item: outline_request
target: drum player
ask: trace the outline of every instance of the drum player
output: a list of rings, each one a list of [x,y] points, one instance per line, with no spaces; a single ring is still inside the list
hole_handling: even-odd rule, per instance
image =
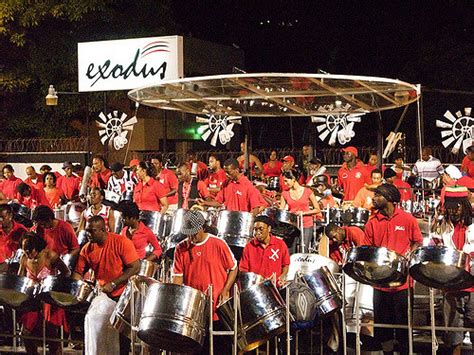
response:
[[[235,158],[229,158],[224,163],[224,169],[228,178],[228,180],[223,184],[221,189],[214,200],[197,199],[199,205],[211,207],[220,207],[224,204],[225,210],[236,211],[251,212],[255,215],[259,213],[263,208],[259,192],[248,179],[244,174],[240,172],[239,164]]]
[[[140,259],[145,259],[151,261],[157,261],[163,252],[157,239],[152,230],[148,227],[140,220],[139,215],[140,212],[137,206],[134,202],[126,201],[122,201],[119,205],[119,209],[122,214],[123,223],[125,227],[121,230],[121,235],[126,237],[132,241]],[[148,256],[146,256],[146,247],[150,244],[153,248],[153,252]]]
[[[211,154],[208,159],[208,165],[210,171],[208,177],[204,181],[209,192],[211,196],[215,197],[220,190],[222,185],[227,179],[226,173],[221,166],[221,161],[219,157],[215,154]]]
[[[203,227],[205,223],[203,215],[198,211],[187,211],[183,217],[183,223],[180,232],[188,237],[177,245],[174,258],[172,283],[186,285],[206,293],[212,283],[213,305],[214,311],[218,304],[223,302],[229,298],[231,288],[235,280],[237,273],[237,263],[228,245],[221,239],[204,231]],[[230,354],[230,349],[226,337],[220,337],[218,343],[214,345],[215,353],[220,354]],[[224,330],[223,326],[218,320],[218,316],[214,312],[214,322],[213,326],[215,330]],[[203,354],[207,354],[208,339],[206,339],[204,345]]]
[[[196,205],[199,198],[208,198],[209,194],[204,181],[196,179],[192,176],[189,164],[185,163],[180,165],[177,172],[178,176],[177,199],[178,208],[189,209]]]
[[[364,244],[365,239],[365,235],[363,230],[356,226],[340,226],[333,223],[329,223],[325,229],[325,233],[330,240],[329,251],[329,257],[333,260],[339,265],[343,265],[344,256],[351,248],[359,246]]]
[[[285,242],[281,239],[276,237],[271,234],[273,223],[272,219],[266,216],[260,215],[255,218],[254,223],[254,237],[244,248],[238,269],[242,272],[251,272],[262,276],[266,278],[271,278],[274,274],[278,287],[285,283],[287,274],[289,269],[290,259],[288,249]]]
[[[468,197],[468,189],[463,186],[450,186],[446,188],[445,197],[443,218],[441,221],[435,220],[433,227],[433,241],[437,244],[441,244],[466,253],[473,257],[474,255],[474,225],[472,222],[472,212],[470,203]],[[474,287],[473,287],[456,292],[449,292],[445,293],[444,309],[445,325],[451,327],[463,327],[474,328]],[[452,354],[461,354],[461,348],[464,337],[464,332],[451,332],[446,332],[444,341],[450,348]],[[470,332],[471,342],[474,340],[474,332]]]
[[[338,172],[337,181],[338,179],[338,186],[342,188],[344,192],[344,202],[353,201],[358,191],[363,187],[365,183],[370,184],[371,180],[366,168],[361,161],[357,159],[358,155],[358,149],[352,146],[350,146],[342,149],[344,162]]]
[[[374,190],[373,204],[378,213],[365,225],[365,239],[364,244],[380,247],[385,247],[401,255],[407,255],[413,250],[422,245],[423,240],[422,235],[416,220],[412,215],[400,209],[397,205],[400,201],[400,193],[394,185],[384,183]],[[399,287],[391,288],[374,287],[373,305],[374,309],[374,323],[397,324],[408,325],[408,282]],[[381,342],[384,354],[393,354],[394,347],[393,338],[393,329],[375,327],[375,337]],[[399,343],[401,354],[408,354],[406,347],[408,340],[408,331],[403,329],[395,329],[395,336]]]
[[[138,273],[140,266],[138,255],[132,241],[120,235],[106,231],[105,222],[103,218],[99,216],[94,216],[89,219],[86,231],[89,232],[89,241],[82,249],[74,272],[72,278],[76,280],[81,280],[86,272],[91,268],[102,292],[106,293],[112,300],[117,301],[124,290],[127,282],[130,277]],[[130,340],[124,335],[120,334],[120,354],[129,354],[130,348]],[[100,341],[100,334],[94,338]]]

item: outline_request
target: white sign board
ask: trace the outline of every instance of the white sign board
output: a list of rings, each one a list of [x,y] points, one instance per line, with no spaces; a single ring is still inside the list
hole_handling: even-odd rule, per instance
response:
[[[168,36],[164,37],[157,37],[78,43],[78,74],[79,92],[126,90],[133,89],[166,80],[178,79],[183,77],[183,38],[179,36]]]

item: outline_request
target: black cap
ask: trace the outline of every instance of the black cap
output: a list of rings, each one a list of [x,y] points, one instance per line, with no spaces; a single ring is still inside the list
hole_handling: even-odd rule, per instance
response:
[[[393,169],[389,168],[384,171],[383,178],[386,179],[391,178],[397,176],[396,172]]]
[[[112,172],[116,172],[121,171],[124,167],[125,166],[121,163],[119,162],[115,162],[110,165],[110,169]]]
[[[73,168],[73,166],[72,162],[68,161],[66,162],[64,162],[62,166],[62,169],[71,168]]]
[[[265,215],[259,215],[255,217],[254,222],[262,222],[270,226],[271,227],[273,227],[274,223],[273,219]]]

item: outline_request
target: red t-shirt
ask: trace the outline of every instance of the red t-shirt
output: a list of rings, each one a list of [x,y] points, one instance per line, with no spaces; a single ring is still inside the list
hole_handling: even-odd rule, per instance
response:
[[[166,190],[162,184],[151,177],[148,182],[144,183],[140,180],[134,189],[134,193],[133,197],[135,202],[140,210],[157,211],[161,211],[161,207],[160,198],[164,198],[166,194]]]
[[[152,230],[143,223],[139,221],[139,225],[137,229],[133,234],[131,240],[133,243],[138,255],[140,259],[144,259],[146,255],[146,251],[145,249],[150,243],[154,249],[153,253],[159,258],[162,253],[161,247],[158,242],[157,237],[153,234]],[[128,238],[126,233],[128,229],[127,226],[122,229],[121,235]]]
[[[125,237],[112,233],[107,233],[107,238],[103,245],[95,243],[88,242],[82,249],[79,256],[75,271],[82,275],[90,268],[94,271],[95,276],[100,286],[112,281],[122,275],[125,266],[131,264],[139,259],[132,241]],[[125,288],[125,283],[118,286],[111,294],[112,297],[120,296]]]
[[[0,226],[0,263],[3,263],[7,259],[13,256],[14,253],[21,247],[19,244],[20,240],[24,234],[28,231],[22,224],[13,221],[13,225],[12,228],[8,234],[4,232],[4,231]]]
[[[358,191],[363,187],[365,183],[370,184],[372,183],[370,175],[368,175],[367,170],[362,163],[363,162],[358,161],[352,169],[348,169],[347,164],[343,163],[342,167],[338,170],[338,185],[343,188],[344,192],[344,201],[352,201],[355,197]]]
[[[43,189],[39,190],[34,188],[31,188],[31,195],[28,197],[24,197],[17,193],[17,199],[19,203],[31,209],[33,209],[40,205],[44,205],[49,207],[52,208],[52,207],[47,198]]]
[[[239,270],[245,272],[252,272],[260,275],[266,278],[268,278],[275,274],[277,279],[282,273],[282,268],[290,264],[290,258],[287,246],[283,240],[271,235],[270,241],[269,245],[265,248],[263,246],[256,238],[252,239],[245,247],[242,254],[242,257],[239,263]]]
[[[37,174],[37,176],[36,181],[34,181],[29,177],[24,180],[24,182],[30,186],[32,188],[39,189],[43,189],[44,187],[43,180],[43,176],[39,174]]]
[[[222,169],[220,169],[215,172],[212,172],[205,181],[205,183],[208,189],[220,189],[225,181],[227,180],[226,172]],[[209,191],[210,194],[215,197],[217,194],[217,192],[213,192]]]
[[[474,161],[469,160],[468,156],[465,156],[462,161],[461,167],[461,171],[465,171],[467,172],[467,176],[474,178]]]
[[[59,206],[61,203],[61,198],[64,194],[62,190],[58,188],[54,188],[54,189],[47,191],[49,190],[43,190],[50,206],[53,208],[56,206]]]
[[[268,162],[263,165],[263,172],[265,176],[270,177],[275,177],[280,176],[281,172],[281,169],[283,165],[282,162],[278,161],[276,161],[275,160],[274,165],[272,168],[269,164],[271,164]]]
[[[354,226],[342,226],[346,233],[346,239],[339,245],[330,240],[329,247],[329,252],[330,258],[336,262],[341,266],[343,262],[343,255],[347,252],[353,247],[364,245],[365,235],[363,230],[358,227]]]
[[[49,229],[45,229],[41,227],[37,227],[38,234],[42,236],[46,240],[47,244],[47,248],[52,250],[61,256],[70,252],[74,249],[78,249],[79,247],[78,241],[76,235],[72,226],[68,223],[64,221],[60,220],[55,220],[58,221],[57,226]]]
[[[17,196],[17,189],[16,191],[17,186],[21,184],[22,180],[13,175],[10,179],[5,179],[2,183],[2,191],[6,198],[9,199],[15,199]]]
[[[396,180],[395,178],[393,185],[397,187],[400,193],[401,197],[400,201],[406,201],[411,200],[411,186],[406,182],[398,178]]]
[[[183,277],[183,283],[188,286],[192,287],[203,292],[207,292],[208,286],[213,284],[213,292],[214,310],[215,310],[218,298],[224,287],[227,280],[229,270],[233,270],[237,267],[237,263],[231,251],[225,242],[215,236],[208,234],[207,238],[202,242],[197,244],[193,244],[187,239],[177,245],[174,257],[173,271],[173,275]],[[214,320],[218,319],[214,313]]]
[[[225,205],[225,210],[236,211],[244,211],[249,212],[255,208],[260,206],[261,204],[258,191],[248,179],[242,174],[237,181],[227,180],[222,186],[222,188],[216,196],[216,201]]]
[[[461,223],[457,223],[454,229],[452,237],[451,236],[454,245],[458,250],[462,251],[464,247],[466,240],[467,227]],[[474,292],[474,287],[469,287],[471,288],[463,289],[463,291],[468,292]],[[474,256],[474,253],[470,253],[470,256],[471,260]],[[470,272],[470,269],[466,271]]]
[[[293,213],[304,212],[310,211],[310,203],[311,205],[310,197],[313,192],[310,188],[304,188],[304,191],[302,195],[298,200],[294,200],[290,195],[290,191],[286,191],[282,192],[282,196],[285,200],[288,206],[288,210]],[[303,216],[303,225],[305,228],[313,226],[313,215],[309,215],[307,216]],[[320,215],[320,210],[319,213]]]
[[[104,190],[107,188],[108,181],[112,175],[112,171],[108,169],[103,170],[105,171],[99,173],[95,172],[92,174],[91,179],[89,184],[91,188],[98,187]]]
[[[81,182],[81,178],[73,175],[69,177],[65,176],[60,176],[62,177],[57,180],[57,182],[56,186],[64,192],[65,197],[69,200],[73,199],[75,196],[79,195],[80,188]]]
[[[405,255],[411,248],[414,243],[423,244],[423,238],[420,229],[416,220],[412,215],[395,206],[394,214],[389,218],[378,211],[373,218],[369,220],[365,226],[365,237],[364,244],[373,246],[384,247],[401,255]],[[399,291],[408,288],[408,282],[398,288],[376,288],[384,291],[393,292]]]
[[[167,193],[173,189],[177,190],[178,186],[178,180],[176,176],[171,170],[167,169],[163,169],[159,175],[158,177],[158,181],[163,185]],[[170,204],[177,204],[178,202],[178,197],[176,192],[174,195],[170,196],[167,197],[169,205]]]

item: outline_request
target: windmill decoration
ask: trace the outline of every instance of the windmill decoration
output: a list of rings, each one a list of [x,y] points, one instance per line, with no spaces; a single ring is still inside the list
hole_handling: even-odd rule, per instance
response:
[[[328,136],[329,138],[328,144],[332,146],[336,145],[336,140],[342,145],[346,144],[356,135],[353,129],[355,122],[361,122],[361,116],[366,113],[350,113],[351,104],[342,105],[342,101],[337,100],[334,105],[331,104],[318,107],[318,111],[321,112],[321,115],[312,116],[310,120],[314,123],[322,123],[316,127],[319,133],[319,137],[323,142]]]
[[[444,117],[447,121],[436,120],[436,126],[445,130],[441,131],[442,144],[446,148],[453,143],[454,144],[451,150],[452,154],[457,154],[462,145],[464,153],[474,140],[474,119],[471,115],[472,109],[471,107],[464,107],[464,115],[461,111],[457,111],[454,115],[448,110],[445,112]]]
[[[235,124],[241,124],[241,116],[232,116],[222,115],[208,114],[207,117],[196,116],[196,123],[204,123],[204,128],[201,132],[201,138],[205,141],[210,140],[210,144],[215,147],[217,143],[217,138],[222,145],[228,144],[234,135],[233,128]]]
[[[116,150],[122,149],[128,142],[127,135],[129,131],[133,131],[133,125],[138,122],[136,116],[127,119],[127,114],[122,112],[121,114],[118,110],[114,110],[106,115],[102,111],[99,115],[99,120],[96,121],[97,126],[100,128],[98,133],[102,144],[108,144]]]

